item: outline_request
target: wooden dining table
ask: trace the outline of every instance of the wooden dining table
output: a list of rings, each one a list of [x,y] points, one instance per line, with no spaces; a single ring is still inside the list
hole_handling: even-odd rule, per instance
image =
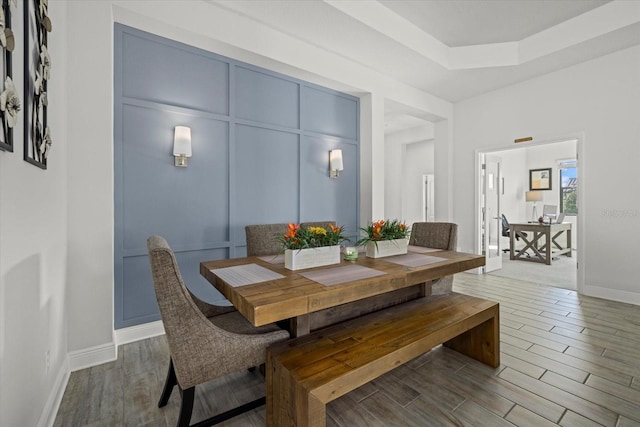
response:
[[[474,254],[417,247],[410,247],[408,254],[382,258],[370,258],[361,254],[355,262],[342,260],[339,264],[294,271],[285,268],[283,256],[252,257],[207,261],[200,263],[200,273],[223,295],[255,326],[284,321],[292,336],[306,335],[313,330],[389,306],[430,294],[430,282],[439,278],[483,266],[486,258]]]

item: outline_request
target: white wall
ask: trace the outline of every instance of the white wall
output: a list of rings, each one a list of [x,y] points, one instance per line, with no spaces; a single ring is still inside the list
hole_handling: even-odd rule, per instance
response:
[[[501,198],[501,211],[506,217],[509,222],[521,222],[529,219],[525,213],[525,207],[524,193],[528,188],[528,183],[526,179],[526,160],[526,150],[519,149],[494,152],[489,154],[497,156],[501,158],[502,175],[504,182],[504,192]],[[505,237],[501,237],[501,249],[509,248],[509,238]],[[500,231],[502,226],[500,221],[499,226]]]
[[[423,174],[434,173],[434,125],[430,123],[425,125],[385,135],[385,194],[384,218],[404,220],[408,224],[421,219],[422,205],[422,188],[420,184]]]
[[[0,426],[34,426],[48,422],[40,417],[55,406],[56,392],[66,380],[67,330],[67,202],[68,198],[67,177],[66,90],[66,4],[61,4],[49,9],[54,30],[49,37],[49,48],[52,58],[51,79],[48,84],[49,102],[48,117],[53,143],[48,160],[48,170],[42,170],[23,161],[23,125],[25,106],[22,92],[23,82],[22,27],[23,9],[21,1],[19,9],[13,9],[13,28],[18,46],[13,53],[13,76],[23,104],[18,123],[14,129],[14,153],[0,151]],[[47,351],[49,355],[49,366],[47,366]]]
[[[433,140],[429,140],[406,144],[404,154],[403,181],[402,192],[403,218],[409,226],[415,222],[423,221],[423,175],[428,174],[434,174],[435,165],[434,156],[435,144]]]
[[[640,108],[640,47],[634,47],[456,104],[455,109],[455,183],[454,208],[455,218],[461,225],[459,244],[461,250],[472,250],[474,246],[474,153],[476,149],[510,147],[516,138],[531,136],[537,141],[559,139],[572,135],[580,135],[583,139],[580,178],[579,208],[583,213],[584,224],[579,224],[578,235],[586,239],[580,244],[585,294],[640,304],[640,292],[633,257],[640,252],[640,239],[619,237],[636,233],[640,228],[640,199],[628,195],[637,179],[635,171],[640,154],[638,112]]]

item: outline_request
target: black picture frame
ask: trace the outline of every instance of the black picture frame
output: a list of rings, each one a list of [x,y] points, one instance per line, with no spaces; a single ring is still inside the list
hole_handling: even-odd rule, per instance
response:
[[[37,74],[42,76],[49,71],[42,66],[41,55],[48,45],[48,33],[51,29],[51,24],[46,7],[40,0],[24,0],[24,147],[24,160],[42,169],[47,169],[47,156],[51,144],[49,134],[47,116],[47,104],[46,100],[48,81],[48,76],[43,78],[38,91],[36,88]]]
[[[5,111],[0,111],[0,121],[2,125],[2,132],[0,132],[0,150],[11,152],[13,152],[13,128],[9,126]],[[4,54],[0,56],[3,61],[0,67],[2,71],[2,80],[0,84],[2,88],[1,93],[4,89],[5,82],[7,77],[13,78],[12,67],[12,51],[8,48],[3,48]],[[11,15],[9,0],[2,0],[2,6],[5,22],[5,28],[10,29],[12,28]]]
[[[540,169],[531,169],[529,172],[529,190],[552,190],[552,168],[542,168]]]

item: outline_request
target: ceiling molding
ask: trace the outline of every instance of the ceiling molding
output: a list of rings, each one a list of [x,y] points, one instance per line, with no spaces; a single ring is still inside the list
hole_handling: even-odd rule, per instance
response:
[[[640,1],[615,0],[517,42],[509,42],[457,47],[449,47],[401,16],[377,1],[341,0],[323,0],[329,5],[364,24],[379,33],[449,70],[459,70],[520,65],[623,28],[640,22]]]

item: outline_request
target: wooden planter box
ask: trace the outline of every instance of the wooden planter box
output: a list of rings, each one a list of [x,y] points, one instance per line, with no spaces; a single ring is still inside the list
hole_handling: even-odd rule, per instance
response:
[[[292,270],[296,270],[309,268],[340,263],[340,245],[330,246],[305,249],[289,249],[285,250],[285,268]]]
[[[408,249],[408,239],[398,239],[394,240],[385,240],[374,242],[367,242],[366,247],[366,256],[368,257],[377,258],[396,255],[406,254]]]

